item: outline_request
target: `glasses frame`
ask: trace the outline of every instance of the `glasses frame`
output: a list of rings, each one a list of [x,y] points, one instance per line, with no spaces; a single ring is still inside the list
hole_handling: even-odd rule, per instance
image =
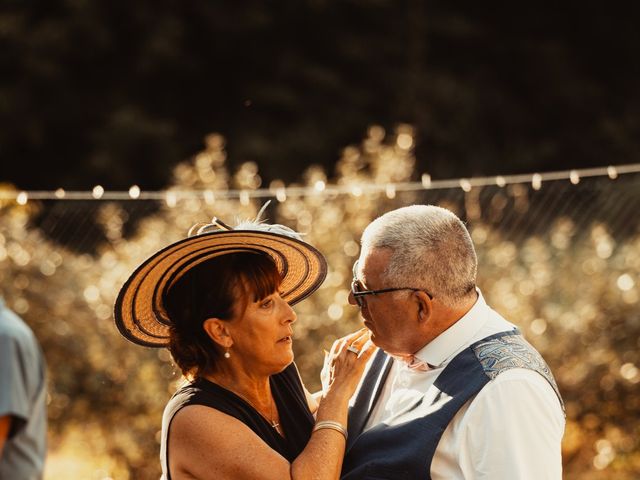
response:
[[[404,290],[419,291],[426,293],[430,300],[434,299],[433,295],[427,291],[423,289],[412,287],[395,287],[373,290],[361,290],[356,286],[365,287],[357,277],[356,273],[358,262],[357,260],[353,266],[353,278],[351,284],[351,294],[354,298],[358,306],[362,309],[366,304],[366,299],[362,297],[369,295],[374,295],[391,292]]]

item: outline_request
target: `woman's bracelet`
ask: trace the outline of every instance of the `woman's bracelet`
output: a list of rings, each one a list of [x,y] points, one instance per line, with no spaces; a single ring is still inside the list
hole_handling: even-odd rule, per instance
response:
[[[324,429],[331,429],[337,431],[343,435],[346,441],[348,435],[347,431],[343,426],[343,425],[338,422],[332,421],[321,421],[317,422],[313,428],[312,433],[319,430]]]

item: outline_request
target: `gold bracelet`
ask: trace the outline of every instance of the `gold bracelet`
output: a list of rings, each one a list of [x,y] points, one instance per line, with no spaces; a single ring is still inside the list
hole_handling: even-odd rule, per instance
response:
[[[346,440],[348,436],[347,430],[343,426],[343,425],[338,422],[332,421],[321,421],[317,422],[313,428],[312,433],[319,430],[324,429],[331,429],[336,431],[342,434]]]

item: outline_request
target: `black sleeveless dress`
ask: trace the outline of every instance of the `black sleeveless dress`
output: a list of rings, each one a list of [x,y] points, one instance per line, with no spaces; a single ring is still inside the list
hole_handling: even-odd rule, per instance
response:
[[[245,424],[269,446],[291,462],[299,455],[309,441],[314,423],[314,418],[308,407],[304,391],[296,366],[293,362],[283,372],[270,376],[270,384],[278,412],[281,427],[285,433],[285,437],[281,436],[262,415],[257,412],[250,404],[232,392],[203,378],[199,378],[181,387],[172,397],[165,408],[162,425],[161,450],[161,459],[163,474],[162,479],[170,480],[168,465],[168,434],[172,419],[180,409],[189,405],[201,405],[210,407],[236,418]]]

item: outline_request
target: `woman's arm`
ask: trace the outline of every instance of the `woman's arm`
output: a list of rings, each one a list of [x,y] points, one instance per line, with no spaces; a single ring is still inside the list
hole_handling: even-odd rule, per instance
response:
[[[346,439],[339,431],[324,429],[313,432],[307,445],[301,454],[291,463],[271,448],[246,425],[237,419],[212,408],[192,404],[180,410],[172,421],[169,434],[169,445],[171,476],[173,480],[190,479],[219,479],[276,480],[339,479]],[[365,365],[375,349],[361,333],[356,339],[350,338],[343,340],[334,362],[332,383],[317,410],[317,421],[337,421],[346,428],[348,403],[355,390]],[[350,341],[363,352],[358,356],[345,350]]]

